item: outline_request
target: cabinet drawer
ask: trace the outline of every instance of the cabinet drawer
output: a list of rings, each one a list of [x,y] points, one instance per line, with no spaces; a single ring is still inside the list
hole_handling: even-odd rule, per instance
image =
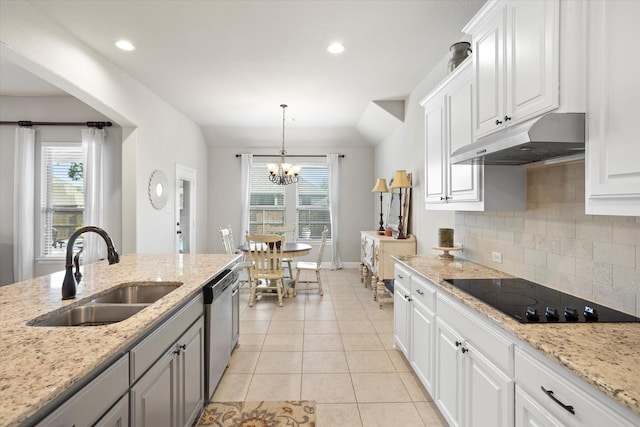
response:
[[[536,400],[541,406],[565,425],[570,426],[635,426],[640,425],[640,416],[635,415],[571,373],[563,368],[550,362],[543,362],[518,347],[515,352],[515,370],[516,384]],[[572,407],[573,415],[568,409],[563,408],[561,404]],[[625,419],[623,414],[628,414],[629,418]]]
[[[425,280],[415,275],[411,276],[411,293],[413,301],[416,301],[433,312],[435,309],[435,304],[436,292],[435,288],[431,285]]]
[[[396,263],[394,273],[394,284],[397,283],[408,292],[411,290],[411,284],[410,286],[411,278],[411,274],[409,270],[403,267]]]
[[[489,325],[482,319],[460,304],[438,293],[436,314],[461,333],[463,339],[472,344],[475,348],[479,349],[482,354],[507,374],[513,374],[513,350],[514,346],[512,342],[494,330],[494,327]]]
[[[161,325],[147,337],[130,351],[130,380],[132,384],[141,377],[144,372],[179,338],[181,334],[203,314],[203,298],[201,292],[175,314]]]
[[[42,421],[39,426],[57,427],[70,426],[86,426],[93,425],[111,405],[119,399],[127,390],[129,386],[128,376],[129,360],[128,355],[125,355],[69,399],[54,412]]]

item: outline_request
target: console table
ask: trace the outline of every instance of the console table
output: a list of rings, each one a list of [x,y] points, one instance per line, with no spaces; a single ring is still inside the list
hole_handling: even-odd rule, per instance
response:
[[[411,255],[416,254],[416,240],[414,236],[410,235],[405,239],[397,239],[383,235],[379,235],[377,231],[361,231],[361,270],[360,268],[361,280],[365,287],[371,282],[374,300],[378,301],[380,306],[387,301],[393,301],[393,296],[386,297],[384,284],[384,280],[393,279],[395,263],[390,256]]]

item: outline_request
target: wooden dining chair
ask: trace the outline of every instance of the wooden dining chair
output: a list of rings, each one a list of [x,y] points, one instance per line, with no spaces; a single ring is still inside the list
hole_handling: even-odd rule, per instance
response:
[[[263,296],[268,295],[277,295],[279,306],[283,307],[284,285],[284,271],[282,267],[282,249],[284,242],[284,237],[276,235],[251,235],[247,234],[246,239],[250,264],[249,272],[250,270],[251,289],[249,301],[249,307],[253,306],[255,302],[258,292]],[[264,279],[264,285],[257,286]]]
[[[238,254],[242,252],[235,246],[231,226],[227,226],[226,228],[219,227],[219,232],[220,238],[225,250],[225,254]],[[245,253],[243,257],[238,265],[239,269],[246,271],[247,275],[247,279],[240,279],[240,285],[246,284],[250,284],[251,281],[250,276],[250,270],[249,272],[250,263]]]
[[[302,271],[309,272],[314,271],[316,276],[316,281],[306,280],[301,282],[306,284],[305,290],[319,289],[321,297],[323,294],[321,279],[321,267],[324,250],[328,234],[328,229],[325,225],[322,235],[321,242],[315,263],[313,262],[298,262],[296,265],[296,276],[293,289],[293,296],[296,296],[300,279],[300,275]],[[317,283],[317,287],[309,287],[313,283]]]
[[[265,225],[265,234],[273,234],[283,236],[286,242],[295,242],[295,224],[294,224],[290,226],[283,226]],[[282,262],[286,265],[289,279],[293,279],[293,273],[292,258],[283,258]]]

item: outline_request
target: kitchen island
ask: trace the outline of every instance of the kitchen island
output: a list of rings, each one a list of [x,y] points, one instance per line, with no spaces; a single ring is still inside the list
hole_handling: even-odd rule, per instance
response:
[[[514,276],[458,258],[451,260],[443,260],[433,256],[403,256],[394,258],[400,263],[435,285],[435,292],[443,295],[443,301],[456,301],[469,309],[482,320],[495,327],[515,342],[525,343],[525,347],[532,349],[534,353],[556,363],[634,413],[640,416],[640,375],[637,370],[640,365],[640,323],[584,323],[534,324],[520,323],[443,280],[444,279],[479,278],[505,278]]]
[[[109,265],[105,260],[82,268],[83,277],[78,286],[76,299],[63,301],[60,297],[64,271],[7,286],[0,287],[0,340],[3,350],[0,355],[0,425],[9,426],[20,425],[40,415],[39,410],[49,409],[72,390],[78,390],[122,355],[170,315],[200,292],[204,284],[239,258],[239,255],[204,254],[200,255],[143,255],[130,254],[122,256],[119,264]],[[35,327],[26,324],[52,312],[90,301],[92,296],[127,282],[179,282],[177,289],[125,320],[110,325],[78,327]]]

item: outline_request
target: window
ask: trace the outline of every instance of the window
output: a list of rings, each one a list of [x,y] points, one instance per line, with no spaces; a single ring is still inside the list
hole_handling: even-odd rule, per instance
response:
[[[78,143],[55,144],[43,143],[41,150],[40,170],[41,182],[40,213],[41,246],[40,253],[42,257],[57,257],[65,255],[67,239],[83,224],[84,205],[83,156],[82,144]],[[75,243],[78,249],[83,246],[81,237]]]
[[[254,164],[251,170],[251,185],[249,225],[249,233],[254,234],[263,234],[266,225],[285,226],[285,190],[284,186],[275,185],[267,179],[269,174],[267,169],[266,164]]]
[[[266,225],[282,226],[291,224],[295,217],[296,227],[296,240],[320,240],[325,226],[329,229],[329,238],[331,234],[329,191],[328,185],[329,179],[329,170],[327,164],[300,164],[302,168],[298,183],[285,186],[276,185],[269,181],[266,164],[254,163],[251,172],[250,219],[249,233],[263,233]]]
[[[297,222],[298,238],[302,240],[317,240],[321,239],[323,230],[325,226],[329,229],[329,237],[331,228],[330,216],[329,185],[328,167],[325,165],[305,165],[302,170],[299,181],[297,185]]]

